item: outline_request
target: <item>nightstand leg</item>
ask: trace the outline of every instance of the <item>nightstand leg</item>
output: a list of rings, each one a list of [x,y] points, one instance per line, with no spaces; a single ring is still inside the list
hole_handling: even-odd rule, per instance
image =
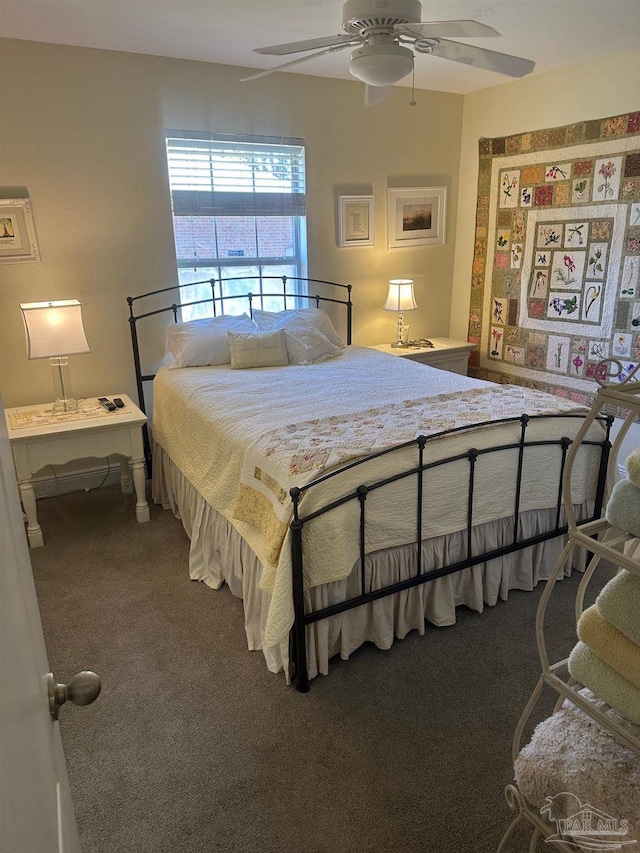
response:
[[[41,527],[38,522],[35,493],[31,479],[19,482],[19,489],[22,503],[27,519],[27,534],[30,547],[34,548],[43,546],[43,536]]]
[[[136,517],[139,523],[149,522],[150,518],[149,506],[146,500],[145,489],[145,473],[144,458],[132,460],[133,479],[136,495]]]
[[[133,492],[133,479],[130,467],[129,458],[122,456],[120,460],[121,468],[121,478],[120,482],[121,486],[121,492],[124,494]]]

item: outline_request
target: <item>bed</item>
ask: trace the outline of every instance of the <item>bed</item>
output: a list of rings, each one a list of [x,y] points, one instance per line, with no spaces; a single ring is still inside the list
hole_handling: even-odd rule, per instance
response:
[[[224,583],[243,600],[248,647],[261,650],[271,671],[282,671],[303,692],[318,673],[326,674],[334,654],[346,658],[366,641],[385,649],[412,630],[425,631],[425,620],[436,625],[454,625],[456,606],[465,605],[478,611],[508,597],[509,589],[530,589],[548,576],[563,545],[565,526],[561,500],[561,479],[566,452],[587,411],[568,400],[517,386],[502,386],[452,374],[351,344],[351,287],[308,279],[319,292],[305,297],[319,312],[324,302],[346,308],[346,346],[338,355],[319,362],[235,370],[230,364],[162,367],[156,374],[143,374],[137,337],[137,321],[170,310],[178,321],[176,304],[135,315],[136,296],[128,299],[141,406],[145,406],[143,382],[153,378],[153,498],[181,518],[190,540],[189,576],[217,589]],[[601,515],[611,418],[596,423],[573,474],[576,516],[586,521]],[[214,313],[220,309],[222,282],[211,281]],[[257,318],[256,297],[246,295],[249,317]],[[345,287],[346,300],[318,293]],[[279,294],[287,294],[289,284],[284,276]]]

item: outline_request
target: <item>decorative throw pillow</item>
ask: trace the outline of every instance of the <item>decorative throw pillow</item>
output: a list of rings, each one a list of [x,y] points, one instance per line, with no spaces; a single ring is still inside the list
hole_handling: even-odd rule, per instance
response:
[[[316,327],[319,331],[323,333],[334,346],[344,348],[345,344],[340,337],[335,329],[331,320],[327,313],[321,309],[313,308],[303,308],[277,312],[263,311],[259,309],[253,309],[252,314],[253,320],[261,330],[267,330],[273,327],[274,323],[284,316],[291,316],[295,315],[303,318]]]
[[[241,332],[257,332],[257,327],[246,313],[238,316],[225,315],[182,323],[172,324],[167,331],[167,342],[165,362],[170,368],[193,367],[211,365],[229,364],[231,360],[227,332],[231,330]]]
[[[288,359],[285,338],[285,333],[281,330],[251,333],[239,332],[228,332],[228,340],[230,351],[232,369],[242,369],[260,367],[284,366],[288,364]]]
[[[289,363],[294,364],[310,364],[342,355],[342,349],[334,344],[315,326],[299,315],[294,312],[280,318],[271,326],[271,332],[281,328],[285,333],[285,340]]]

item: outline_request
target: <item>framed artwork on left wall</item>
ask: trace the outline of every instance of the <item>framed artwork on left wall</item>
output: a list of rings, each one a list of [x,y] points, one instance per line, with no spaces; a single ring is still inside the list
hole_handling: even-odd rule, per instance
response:
[[[373,213],[374,209],[374,196],[338,196],[338,247],[373,245],[374,237],[373,229],[374,225]]]
[[[41,261],[36,238],[32,215],[31,202],[29,198],[14,198],[12,199],[0,199],[0,264],[10,264],[36,262]]]

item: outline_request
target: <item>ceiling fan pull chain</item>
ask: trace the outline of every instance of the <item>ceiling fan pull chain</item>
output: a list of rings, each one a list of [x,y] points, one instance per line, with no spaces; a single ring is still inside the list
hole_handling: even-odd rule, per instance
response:
[[[415,58],[412,70],[412,90],[411,99],[408,105],[413,107],[416,106],[415,95]]]

